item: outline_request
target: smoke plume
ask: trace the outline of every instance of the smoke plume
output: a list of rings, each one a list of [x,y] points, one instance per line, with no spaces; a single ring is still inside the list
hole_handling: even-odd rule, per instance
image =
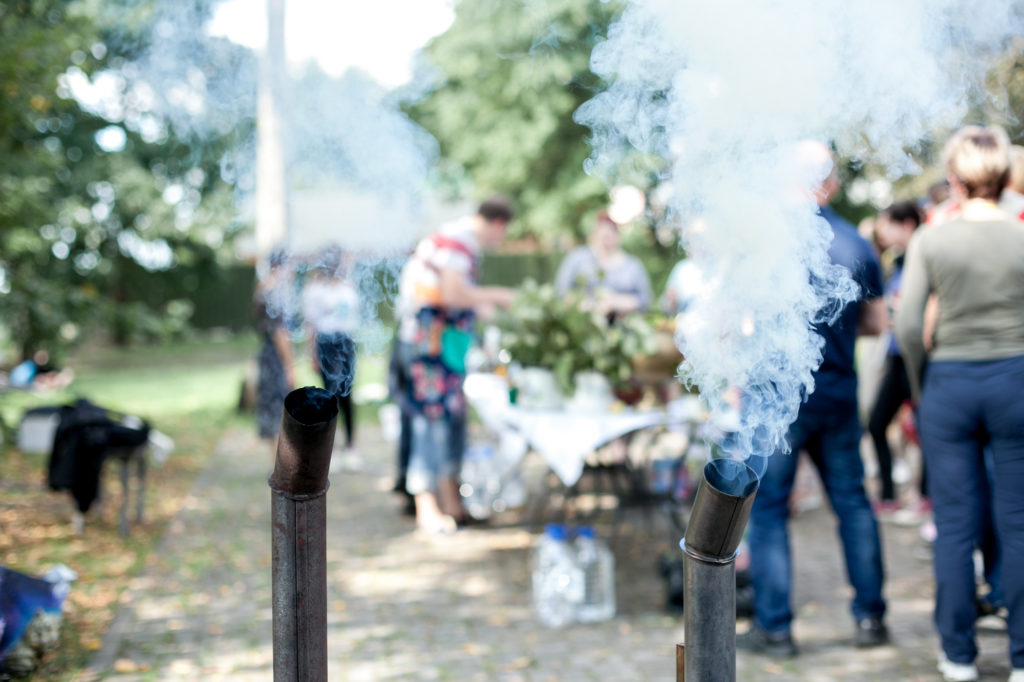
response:
[[[728,388],[740,388],[745,400],[736,445],[742,453],[764,454],[788,448],[784,438],[804,396],[814,389],[812,374],[821,361],[821,341],[812,324],[829,320],[859,293],[845,270],[832,266],[826,253],[832,236],[809,193],[829,169],[806,172],[790,162],[795,144],[807,138],[833,144],[841,154],[886,164],[894,176],[916,170],[908,153],[927,133],[957,125],[982,81],[990,56],[1023,28],[1021,9],[1009,0],[862,0],[803,0],[696,2],[633,0],[592,55],[591,68],[612,85],[578,111],[576,119],[592,128],[594,147],[588,171],[609,173],[627,148],[658,155],[669,163],[664,180],[672,185],[671,212],[683,226],[683,243],[703,273],[704,289],[694,303],[681,338],[685,379],[699,387],[715,418],[729,413]]]

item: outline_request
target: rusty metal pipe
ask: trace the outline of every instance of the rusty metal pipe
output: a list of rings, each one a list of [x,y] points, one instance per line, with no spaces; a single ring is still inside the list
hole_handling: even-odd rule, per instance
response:
[[[753,469],[737,460],[717,459],[706,464],[695,498],[686,532],[681,545],[684,552],[684,651],[677,651],[677,682],[687,679],[700,682],[734,682],[736,678],[736,644],[735,625],[736,615],[735,560],[759,482]]]
[[[327,678],[326,493],[338,411],[336,398],[320,388],[306,387],[291,392],[285,399],[274,469],[268,482],[272,492],[272,600],[274,681],[279,682],[325,682]]]

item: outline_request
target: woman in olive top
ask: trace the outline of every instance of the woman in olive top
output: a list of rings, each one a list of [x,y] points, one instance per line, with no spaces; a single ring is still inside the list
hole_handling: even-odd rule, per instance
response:
[[[944,154],[950,185],[962,211],[950,221],[918,231],[909,245],[896,328],[915,398],[919,398],[921,443],[927,466],[938,535],[934,545],[936,589],[935,619],[944,655],[938,667],[946,680],[977,680],[975,629],[975,573],[972,559],[989,494],[993,496],[996,524],[1003,551],[1003,586],[1009,611],[1008,629],[1013,670],[1010,682],[1024,682],[1024,400],[1020,399],[1024,380],[1024,226],[1000,210],[996,204],[1009,176],[1009,140],[1002,128],[969,126],[956,133],[947,144]],[[926,375],[921,379],[926,357],[923,335],[926,304],[931,293],[938,297],[938,313]],[[985,446],[991,447],[995,466],[994,490],[989,490],[982,453]]]

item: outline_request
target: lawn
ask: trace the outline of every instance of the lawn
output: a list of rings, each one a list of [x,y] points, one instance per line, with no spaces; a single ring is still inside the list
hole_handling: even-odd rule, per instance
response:
[[[73,536],[70,525],[71,501],[67,494],[49,491],[44,484],[48,455],[20,453],[10,442],[0,453],[0,564],[30,574],[41,574],[51,563],[65,563],[79,574],[66,604],[66,618],[59,649],[48,655],[36,679],[73,680],[102,645],[102,636],[114,618],[119,596],[132,577],[140,573],[167,525],[186,501],[194,480],[227,430],[255,428],[251,415],[237,412],[241,384],[257,351],[257,341],[252,335],[216,341],[193,341],[164,346],[119,349],[92,347],[81,348],[66,363],[75,370],[75,380],[66,391],[47,394],[12,392],[0,394],[0,413],[8,426],[15,427],[25,409],[42,405],[60,405],[81,396],[107,408],[144,417],[175,440],[175,449],[162,468],[151,470],[150,481],[159,480],[160,495],[148,495],[145,524],[133,526],[127,539],[116,532],[121,493],[117,465],[106,468],[104,479],[108,499],[101,517],[88,519],[83,536]],[[377,356],[360,358],[356,388],[371,394],[383,382],[387,359]],[[298,371],[300,384],[316,384],[309,362],[300,356]]]

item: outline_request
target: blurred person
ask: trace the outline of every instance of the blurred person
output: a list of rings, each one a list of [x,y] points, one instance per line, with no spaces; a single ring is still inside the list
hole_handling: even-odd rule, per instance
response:
[[[806,141],[797,146],[797,161],[806,169],[820,170],[824,179],[815,194],[820,216],[828,223],[833,234],[829,254],[833,263],[845,267],[860,288],[862,298],[847,305],[833,324],[816,327],[824,340],[822,365],[814,372],[814,390],[805,400],[787,436],[793,455],[776,453],[766,459],[766,469],[752,507],[748,538],[754,594],[755,613],[751,629],[736,641],[740,648],[779,657],[793,657],[799,652],[792,635],[792,575],[788,523],[791,512],[790,502],[800,450],[805,450],[816,467],[836,517],[848,576],[854,592],[851,604],[854,626],[854,643],[860,648],[886,644],[890,637],[884,621],[886,603],[883,596],[884,568],[878,527],[863,484],[864,471],[860,453],[861,428],[857,408],[857,378],[854,366],[854,347],[858,333],[877,335],[888,326],[880,269],[870,245],[857,232],[855,227],[837,215],[827,204],[840,185],[830,150],[820,142]]]
[[[1024,222],[1024,147],[1012,144],[1009,150],[1010,170],[1007,182],[1000,195],[999,207],[1012,217]],[[938,299],[933,294],[929,299],[924,318],[923,341],[926,352],[932,349],[936,321],[938,317]],[[947,197],[940,210],[934,212],[926,221],[929,226],[942,223],[957,216],[959,211],[958,199]],[[943,184],[948,190],[949,184],[947,180]]]
[[[1009,140],[1001,127],[967,126],[953,135],[944,149],[944,161],[958,216],[917,233],[909,245],[902,288],[902,304],[896,316],[896,333],[906,361],[912,391],[919,400],[920,439],[928,470],[937,534],[934,544],[936,591],[935,618],[943,654],[938,667],[946,680],[977,680],[975,628],[977,590],[973,554],[982,538],[991,495],[1003,564],[1002,587],[1008,609],[1009,654],[1013,670],[1011,682],[1024,682],[1024,564],[1024,404],[1018,399],[1024,374],[1024,228],[996,204],[1010,174]],[[927,303],[933,293],[939,302],[927,371],[921,376],[927,354],[923,336]],[[991,492],[984,456],[986,446],[991,449],[993,471]]]
[[[955,216],[957,211],[957,203],[952,197],[948,180],[944,179],[932,184],[928,189],[926,202],[924,208],[926,225],[937,224]]]
[[[1014,144],[1010,149],[1010,178],[1000,197],[999,204],[1002,209],[1012,217],[1024,222],[1024,147]]]
[[[880,486],[879,501],[876,506],[876,511],[891,512],[899,509],[892,473],[893,459],[887,433],[890,424],[904,403],[910,399],[911,395],[903,359],[894,336],[888,335],[885,361],[879,386],[869,414],[868,428],[878,462]],[[912,236],[922,222],[922,215],[915,201],[902,201],[892,205],[882,212],[877,222],[881,239],[891,257],[892,268],[884,289],[884,296],[890,311],[895,311],[899,305],[899,294],[906,249]]]
[[[388,386],[389,396],[395,403],[399,411],[399,428],[397,446],[396,478],[392,491],[404,495],[405,503],[402,510],[404,514],[415,516],[415,501],[413,495],[408,492],[406,485],[406,475],[411,453],[412,419],[414,413],[408,393],[410,382],[403,365],[400,341],[396,341],[392,348],[388,370]]]
[[[464,441],[466,402],[462,386],[465,373],[465,355],[470,345],[475,312],[509,306],[516,292],[509,288],[478,285],[482,251],[495,248],[502,242],[514,213],[510,203],[502,197],[493,197],[480,204],[476,213],[444,226],[421,241],[402,271],[400,286],[398,363],[408,382],[405,393],[410,414],[410,448],[405,487],[415,500],[417,526],[427,533],[446,533],[455,530],[457,522],[468,520],[458,489],[458,475]]]
[[[17,388],[48,390],[57,390],[67,387],[73,381],[74,373],[69,367],[61,368],[50,362],[50,354],[44,349],[39,349],[34,352],[31,357],[20,363],[12,369],[9,375],[10,384]]]
[[[879,223],[884,217],[881,215],[877,216],[868,216],[864,218],[858,223],[857,228],[858,233],[872,248],[877,259],[881,259],[885,251],[884,237],[880,234],[884,231],[884,226]]]
[[[332,459],[332,465],[354,467],[360,463],[355,448],[355,410],[351,393],[356,366],[356,347],[352,337],[360,325],[360,305],[358,293],[348,274],[343,253],[338,246],[331,246],[324,250],[311,279],[302,289],[302,311],[309,330],[313,370],[321,376],[325,389],[336,398],[344,424],[346,441],[345,450],[340,460]]]
[[[412,421],[415,411],[408,392],[412,382],[401,360],[400,343],[396,342],[393,346],[388,369],[388,387],[389,395],[399,409],[399,426],[396,456],[396,479],[392,491],[405,497],[402,511],[403,515],[416,516],[415,497],[407,491],[407,475],[412,447]],[[452,464],[452,468],[457,474],[461,466],[462,457],[466,444],[467,415],[449,415],[448,456]],[[453,505],[453,519],[458,523],[467,523],[472,520],[459,505]]]
[[[976,598],[976,612],[980,616],[1002,613],[1005,609],[1002,594],[1000,547],[995,527],[993,502],[990,495],[990,502],[983,510],[980,537],[977,545],[982,555],[983,576],[989,592]],[[999,206],[1012,217],[1016,216],[1021,219],[1020,211],[1022,207],[1018,200],[1020,196],[1013,188],[1024,186],[1024,168],[1020,167],[1024,160],[1024,148],[1012,145],[1009,150],[1010,160],[1010,172],[1008,181],[999,197]],[[943,209],[932,215],[929,226],[937,225],[956,217],[960,209],[960,199],[950,196],[948,179],[934,185],[941,190],[934,198],[943,201]],[[939,313],[938,296],[933,292],[929,297],[925,309],[923,327],[923,346],[927,354],[933,350],[935,329]],[[921,527],[921,536],[927,543],[933,543],[937,533],[933,519],[927,519]],[[994,486],[991,448],[987,447],[983,451],[990,492]],[[927,463],[922,459],[921,484],[921,495],[927,496]]]
[[[999,207],[1011,217],[1024,221],[1024,147],[1012,144],[1009,149],[1010,168],[1006,185],[1001,192],[998,202]],[[927,225],[939,224],[957,216],[960,209],[960,199],[950,194],[950,184],[947,180],[932,186],[940,186],[945,188],[945,195],[939,192],[932,204],[933,208],[928,215]],[[929,310],[925,320],[933,322],[937,312],[932,301],[933,308]],[[926,345],[931,342],[926,339]]]
[[[253,307],[256,326],[262,341],[258,357],[257,390],[257,419],[258,433],[261,438],[269,441],[273,452],[279,431],[285,396],[295,387],[294,359],[291,341],[286,322],[291,294],[289,286],[288,254],[282,250],[275,250],[269,257],[267,273],[260,280],[255,291]]]
[[[700,296],[704,286],[703,278],[700,268],[692,257],[688,256],[676,263],[669,275],[662,298],[662,306],[665,313],[673,317],[685,313],[695,299]]]
[[[571,250],[560,264],[555,280],[556,290],[563,295],[579,287],[587,297],[588,304],[612,317],[645,310],[651,305],[652,293],[647,272],[639,259],[621,250],[621,238],[619,225],[603,210],[597,216],[587,244]]]
[[[581,291],[584,296],[582,306],[605,315],[611,323],[625,315],[646,311],[652,303],[653,295],[648,275],[642,261],[622,250],[620,228],[607,211],[600,211],[595,217],[594,225],[588,237],[588,243],[571,250],[562,261],[556,274],[555,287],[558,294],[565,295],[573,291]],[[625,461],[630,436],[624,436],[612,440],[599,450],[599,459],[606,464],[619,463]],[[638,396],[642,395],[642,388],[634,387]]]
[[[1012,144],[1009,149],[1010,169],[1006,185],[1001,192],[998,204],[1003,211],[1024,222],[1024,147]],[[929,189],[930,207],[926,222],[928,226],[939,224],[956,217],[959,212],[959,201],[950,195],[948,179],[935,184]],[[933,295],[929,300],[925,315],[923,335],[925,350],[930,351],[932,346],[935,322],[938,316],[938,299]]]

